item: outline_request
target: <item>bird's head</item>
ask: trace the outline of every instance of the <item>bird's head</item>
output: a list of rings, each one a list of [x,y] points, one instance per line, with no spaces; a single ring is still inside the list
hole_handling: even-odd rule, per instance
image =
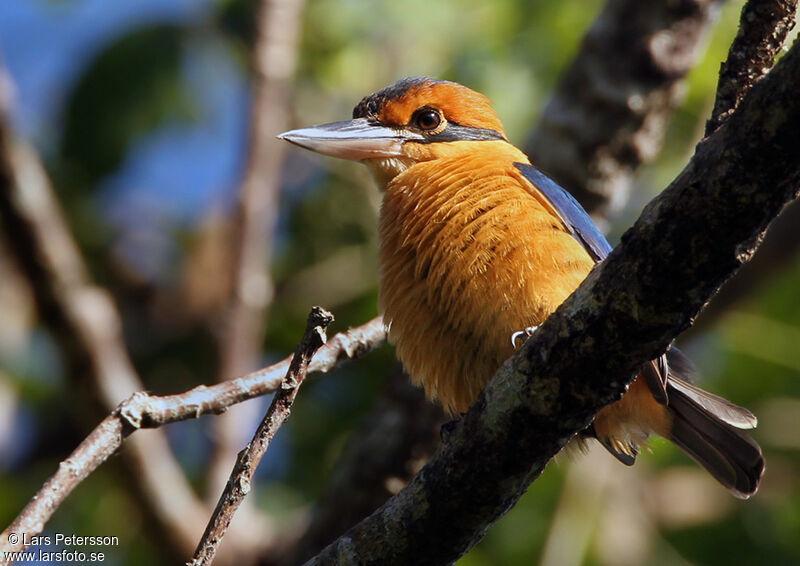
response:
[[[502,125],[489,100],[481,94],[454,82],[440,81],[425,77],[403,79],[366,97],[354,108],[352,120],[336,122],[286,132],[278,136],[302,147],[330,156],[360,161],[368,165],[381,186],[416,163],[473,152],[477,143],[493,142],[508,144]]]

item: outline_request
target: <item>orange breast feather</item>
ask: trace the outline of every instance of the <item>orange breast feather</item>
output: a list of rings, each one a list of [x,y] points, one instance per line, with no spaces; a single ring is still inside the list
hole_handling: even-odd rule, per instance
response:
[[[380,231],[381,307],[399,357],[415,382],[424,384],[427,392],[450,410],[464,413],[504,360],[512,354],[511,333],[543,322],[586,276],[595,262],[542,203],[513,165],[514,159],[501,154],[494,157],[483,152],[480,156],[444,158],[418,164],[399,175],[387,186],[381,212]]]

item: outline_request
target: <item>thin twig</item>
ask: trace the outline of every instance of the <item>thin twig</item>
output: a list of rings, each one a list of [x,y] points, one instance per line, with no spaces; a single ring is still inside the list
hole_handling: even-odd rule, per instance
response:
[[[758,80],[767,74],[774,64],[776,56],[781,49],[788,33],[794,27],[798,1],[794,0],[749,0],[744,6],[741,13],[738,33],[729,50],[727,60],[721,66],[712,117],[706,123],[705,137],[718,129],[736,109],[744,96]]]
[[[277,390],[292,361],[292,355],[280,362],[247,375],[212,386],[199,386],[183,393],[165,396],[156,396],[143,392],[137,392],[122,403],[93,430],[58,468],[10,525],[0,536],[0,552],[24,550],[21,537],[17,544],[11,544],[8,535],[25,533],[30,537],[41,533],[51,516],[72,491],[110,456],[118,450],[126,438],[140,428],[155,428],[163,425],[204,415],[221,413],[229,406]],[[356,359],[379,347],[385,342],[386,332],[381,319],[377,318],[363,325],[335,335],[317,352],[308,369],[308,373],[326,373],[344,361]]]
[[[257,33],[253,56],[253,95],[248,162],[240,190],[231,252],[233,256],[232,279],[228,301],[219,333],[219,367],[217,376],[220,380],[251,371],[260,364],[267,312],[273,297],[273,283],[270,273],[275,228],[278,218],[280,178],[287,145],[276,139],[276,135],[288,128],[288,110],[292,81],[295,72],[304,0],[260,0],[255,13]],[[250,419],[249,406],[215,421],[214,448],[208,471],[210,494],[216,494],[226,478],[237,449],[244,440],[241,436],[242,424]]]
[[[138,392],[120,405],[121,416],[134,428],[156,428],[166,424],[210,414],[221,414],[232,405],[277,391],[294,356],[289,356],[280,362],[240,377],[211,386],[201,385],[179,394],[156,396],[143,391]],[[342,333],[338,333],[319,350],[310,365],[308,373],[326,373],[344,361],[356,359],[384,344],[386,339],[386,331],[381,318],[377,317],[371,321]]]
[[[10,525],[0,535],[0,565],[9,563],[4,560],[5,552],[20,551],[26,549],[23,538],[37,535],[42,532],[47,522],[69,493],[82,481],[106,460],[120,445],[126,434],[124,422],[116,411],[104,419],[59,466],[57,472],[52,476],[47,481]]]
[[[249,444],[239,454],[224,490],[195,552],[191,566],[207,566],[211,563],[237,509],[251,489],[251,481],[256,470],[276,433],[289,416],[298,391],[306,377],[310,362],[316,352],[326,341],[325,329],[333,322],[333,315],[320,307],[313,307],[309,315],[305,333],[295,352],[288,371],[266,414]]]

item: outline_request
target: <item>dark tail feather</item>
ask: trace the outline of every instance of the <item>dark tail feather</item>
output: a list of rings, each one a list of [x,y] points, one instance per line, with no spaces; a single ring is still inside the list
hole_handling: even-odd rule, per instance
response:
[[[764,469],[764,461],[760,447],[750,436],[730,424],[730,415],[726,414],[721,418],[709,411],[709,405],[702,405],[683,391],[670,383],[669,392],[669,406],[674,416],[671,434],[671,440],[705,469],[734,495],[740,498],[748,498],[756,492]],[[694,393],[698,389],[692,388]]]

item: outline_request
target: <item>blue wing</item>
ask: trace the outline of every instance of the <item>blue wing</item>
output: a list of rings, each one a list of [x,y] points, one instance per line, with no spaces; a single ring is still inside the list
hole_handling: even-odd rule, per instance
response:
[[[516,167],[550,204],[555,212],[561,219],[570,233],[598,263],[610,253],[613,248],[591,219],[583,207],[564,189],[546,175],[534,167],[526,164],[515,163]],[[641,374],[657,402],[663,405],[668,405],[667,384],[670,372],[667,357],[662,356],[642,367]],[[604,443],[609,451],[624,463],[630,465],[634,459],[618,452]],[[741,422],[749,423],[746,415],[734,414],[731,418]],[[680,364],[688,367],[684,360],[679,360]],[[678,353],[674,348],[669,352]],[[730,411],[725,415],[732,415]]]
[[[564,223],[571,235],[582,244],[589,254],[598,262],[603,260],[613,249],[605,237],[599,230],[583,207],[574,198],[571,194],[546,175],[531,165],[519,163],[514,164],[519,170],[549,202]]]

